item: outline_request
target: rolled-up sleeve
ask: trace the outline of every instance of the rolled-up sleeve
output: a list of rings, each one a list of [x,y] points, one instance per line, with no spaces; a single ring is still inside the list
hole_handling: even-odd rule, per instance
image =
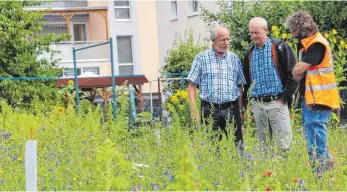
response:
[[[193,83],[197,85],[200,83],[201,69],[201,60],[199,55],[197,55],[194,60],[190,71],[188,75],[188,80]]]

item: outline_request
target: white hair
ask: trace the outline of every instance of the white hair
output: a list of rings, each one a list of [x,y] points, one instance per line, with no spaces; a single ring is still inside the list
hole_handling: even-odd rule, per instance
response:
[[[268,26],[267,22],[264,18],[260,17],[255,17],[251,19],[249,23],[249,24],[253,22],[256,22],[262,25],[263,28],[267,28]]]
[[[224,29],[228,30],[228,29],[222,26],[216,26],[218,27],[214,27],[214,28],[210,30],[210,38],[212,41],[218,38],[218,31],[219,33],[220,29]]]

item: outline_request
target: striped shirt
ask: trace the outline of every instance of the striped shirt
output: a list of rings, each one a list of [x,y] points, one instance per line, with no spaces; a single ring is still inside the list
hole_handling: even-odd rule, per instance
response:
[[[275,67],[271,52],[272,50],[272,41],[269,37],[267,41],[262,48],[254,47],[251,60],[251,67],[252,81],[255,82],[251,94],[253,97],[266,96],[273,96],[277,95],[283,91],[283,87],[279,76]]]
[[[195,84],[199,85],[199,98],[202,100],[215,103],[222,103],[226,102],[235,101],[240,95],[239,86],[247,83],[243,74],[242,66],[240,60],[237,55],[231,52],[228,52],[221,58],[218,57],[212,47],[210,49],[200,52],[195,58],[188,76],[188,80]]]

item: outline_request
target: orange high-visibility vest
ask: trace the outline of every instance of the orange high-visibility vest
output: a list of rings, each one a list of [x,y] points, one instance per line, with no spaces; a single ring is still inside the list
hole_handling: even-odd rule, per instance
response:
[[[316,34],[305,39],[301,40],[301,42],[304,48],[301,50],[305,52],[312,44],[317,43],[322,43],[325,47],[325,54],[322,62],[316,66],[312,66],[308,68],[305,82],[305,99],[307,105],[313,105],[318,104],[327,106],[333,109],[340,109],[339,95],[336,82],[332,57],[332,53],[330,48],[329,43],[318,31]]]

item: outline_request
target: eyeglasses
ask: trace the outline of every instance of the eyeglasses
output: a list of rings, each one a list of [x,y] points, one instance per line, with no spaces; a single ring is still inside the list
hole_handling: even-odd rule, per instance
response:
[[[230,38],[226,38],[224,39],[218,39],[219,42],[230,42]]]

